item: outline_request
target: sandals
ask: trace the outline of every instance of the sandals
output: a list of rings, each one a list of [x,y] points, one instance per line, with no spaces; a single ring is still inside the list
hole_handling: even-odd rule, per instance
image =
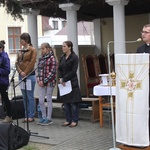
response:
[[[66,122],[65,123],[60,126],[66,127],[64,126],[68,126],[72,123]]]
[[[34,120],[34,118],[28,118],[28,121],[26,117],[22,122],[22,123],[26,123],[27,121],[29,122],[33,122]]]
[[[71,127],[76,127],[78,124],[79,123],[73,122],[68,126]]]
[[[79,124],[75,122],[69,123],[70,122],[65,122],[65,123],[61,125],[64,127],[68,126],[71,127],[75,127]]]
[[[28,118],[28,122],[34,122],[34,118]]]
[[[23,123],[26,123],[27,122],[27,118],[23,118],[25,119],[21,122]]]

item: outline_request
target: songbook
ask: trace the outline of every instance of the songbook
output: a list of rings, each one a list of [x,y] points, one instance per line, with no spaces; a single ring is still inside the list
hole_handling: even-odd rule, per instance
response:
[[[71,81],[70,80],[66,82],[65,81],[65,86],[61,85],[63,84],[58,84],[59,92],[61,97],[62,96],[68,94],[72,91]]]
[[[31,91],[32,90],[31,87],[31,81],[32,80],[28,79],[26,81],[26,87],[25,86],[25,82],[21,82],[19,85],[21,89],[25,90],[25,87],[26,89],[26,90]]]

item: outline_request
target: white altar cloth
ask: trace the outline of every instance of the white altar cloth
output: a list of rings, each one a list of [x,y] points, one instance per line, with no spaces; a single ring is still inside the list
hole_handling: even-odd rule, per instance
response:
[[[116,87],[112,86],[113,87],[108,86],[99,85],[95,86],[94,85],[93,94],[96,96],[107,96],[112,94],[113,96],[116,95]]]
[[[149,146],[149,128],[148,124],[149,116],[149,54],[116,54],[115,56],[115,60],[116,82],[116,138],[117,142],[125,144],[131,146],[138,146],[142,147]]]

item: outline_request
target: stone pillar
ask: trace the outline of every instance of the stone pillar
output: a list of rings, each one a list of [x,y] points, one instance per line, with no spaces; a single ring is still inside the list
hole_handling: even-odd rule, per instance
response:
[[[117,53],[126,53],[125,34],[125,17],[124,6],[128,4],[129,0],[105,0],[108,4],[113,6],[113,13],[114,29],[114,51],[115,55]]]
[[[33,45],[33,47],[35,47],[37,51],[37,54],[40,53],[38,51],[38,33],[37,20],[37,16],[39,13],[39,11],[32,10],[31,12],[27,14],[28,31],[28,33],[29,33],[31,37],[31,41]],[[34,93],[36,98],[37,97],[39,96],[38,92],[39,94],[38,90],[38,86],[36,82],[36,84]],[[39,57],[38,55],[37,55],[37,62]],[[37,63],[35,66],[36,69],[37,65]]]
[[[27,15],[28,31],[29,35],[30,33],[32,43],[34,47],[38,50],[38,35],[37,20],[37,16],[39,13],[39,11],[36,11],[32,10],[30,14],[29,12]]]
[[[71,3],[68,3],[64,4],[60,4],[59,7],[60,8],[65,11],[66,11],[67,25],[67,39],[73,42],[73,49],[75,53],[79,56],[78,45],[78,38],[77,23],[77,11],[79,10],[80,6],[81,5]],[[79,82],[80,84],[79,68],[77,72],[78,76]]]
[[[94,26],[94,33],[95,47],[95,54],[99,55],[102,51],[101,48],[101,20],[99,19],[95,19],[93,20]]]

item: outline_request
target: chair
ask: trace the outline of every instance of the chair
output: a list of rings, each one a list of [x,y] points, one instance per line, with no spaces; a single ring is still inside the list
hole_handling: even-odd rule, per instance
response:
[[[100,73],[103,74],[108,74],[108,69],[107,56],[102,54],[99,54],[97,57],[99,63],[100,69]]]
[[[85,55],[87,56],[82,55],[82,60],[85,77],[86,89],[86,96],[88,97],[93,96],[93,92],[92,90],[94,86],[100,84],[100,80],[99,76],[98,76],[100,72],[100,68],[97,62],[97,58],[96,55]]]
[[[108,102],[108,97],[99,97],[99,109],[100,123],[100,127],[104,126],[103,125],[103,116],[104,110],[111,111],[111,105],[109,101]],[[108,62],[107,55],[105,55],[101,54],[97,56],[100,68],[100,73],[103,74],[107,74],[109,73],[108,66]],[[111,71],[114,71],[114,54],[110,56],[110,65],[111,65],[110,67]],[[115,97],[113,97],[113,103],[114,101],[113,105],[115,111]],[[115,119],[115,114],[114,117]]]

